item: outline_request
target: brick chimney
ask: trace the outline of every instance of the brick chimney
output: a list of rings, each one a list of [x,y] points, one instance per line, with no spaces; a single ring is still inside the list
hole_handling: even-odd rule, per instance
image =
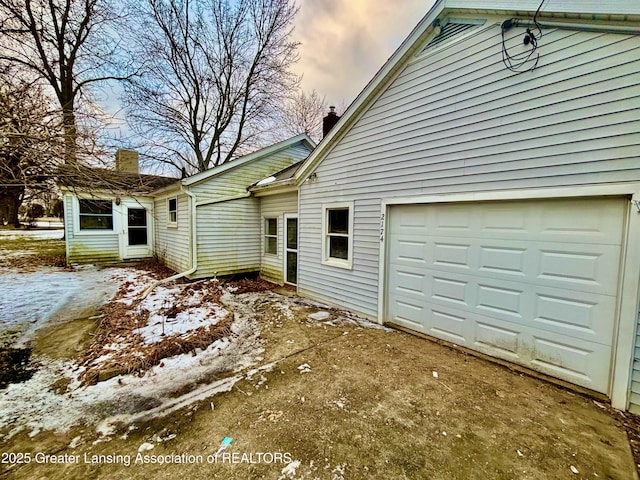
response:
[[[139,172],[139,166],[138,161],[139,157],[138,152],[132,150],[122,149],[118,149],[116,153],[116,171],[138,174]]]
[[[335,106],[329,106],[330,110],[328,114],[323,119],[323,139],[327,135],[332,128],[333,128],[340,118],[335,111]]]

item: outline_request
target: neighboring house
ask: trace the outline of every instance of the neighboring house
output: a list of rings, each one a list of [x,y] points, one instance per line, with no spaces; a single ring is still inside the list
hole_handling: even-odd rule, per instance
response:
[[[181,180],[172,178],[138,174],[138,160],[136,152],[121,150],[116,154],[116,171],[84,168],[81,175],[71,169],[69,176],[60,175],[59,184],[64,196],[67,262],[74,263],[127,260],[156,256],[169,267],[190,279],[260,270],[262,254],[260,236],[261,229],[260,204],[248,191],[248,186],[262,178],[298,162],[307,157],[315,145],[307,135],[299,135],[217,167]]]
[[[303,164],[291,175],[251,188],[261,200],[263,215],[280,219],[276,241],[283,244],[292,217],[300,231],[295,246],[298,268],[295,280],[300,294],[540,371],[609,396],[616,408],[640,411],[640,343],[637,339],[640,241],[640,1],[547,1],[536,19],[543,33],[541,39],[533,20],[541,0],[439,0]]]

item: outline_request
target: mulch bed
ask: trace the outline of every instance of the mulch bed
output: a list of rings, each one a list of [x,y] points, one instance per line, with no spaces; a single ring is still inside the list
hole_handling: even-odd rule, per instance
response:
[[[185,304],[177,303],[154,312],[139,307],[142,300],[137,297],[130,306],[118,300],[126,297],[131,282],[126,282],[120,289],[112,301],[101,310],[102,317],[96,338],[82,356],[80,364],[87,368],[80,376],[82,384],[93,384],[121,374],[142,374],[152,367],[161,363],[162,359],[190,352],[195,353],[197,349],[205,349],[215,341],[231,335],[231,325],[233,321],[233,315],[231,311],[214,325],[203,326],[182,334],[170,335],[158,342],[146,343],[144,337],[134,331],[146,325],[149,316],[155,313],[172,319],[184,309],[189,307]],[[208,282],[185,286],[181,298],[188,299],[197,291],[201,292],[207,288],[201,299],[201,304],[216,304],[221,306],[219,290]],[[110,347],[127,343],[127,347],[116,350]],[[96,360],[107,355],[110,357],[96,364]]]

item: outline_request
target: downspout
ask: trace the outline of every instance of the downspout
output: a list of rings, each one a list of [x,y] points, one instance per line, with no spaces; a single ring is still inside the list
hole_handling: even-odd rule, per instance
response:
[[[197,237],[196,233],[197,217],[196,212],[197,214],[196,196],[181,184],[180,190],[189,197],[189,205],[191,225],[190,226],[190,253],[191,267],[187,270],[161,280],[155,282],[143,292],[141,299],[145,299],[157,286],[170,282],[189,275],[195,272],[198,268],[197,253]]]

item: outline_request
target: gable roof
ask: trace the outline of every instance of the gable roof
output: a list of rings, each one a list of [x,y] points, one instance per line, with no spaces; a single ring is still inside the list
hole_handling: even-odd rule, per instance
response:
[[[334,127],[322,140],[295,174],[295,183],[298,187],[309,177],[322,161],[399,74],[410,59],[422,50],[428,51],[434,43],[446,42],[450,38],[452,33],[465,33],[465,29],[457,30],[440,28],[440,24],[450,15],[475,15],[480,18],[491,15],[498,15],[504,17],[523,17],[531,19],[541,4],[541,0],[438,0],[347,109]],[[539,23],[544,24],[543,20],[553,19],[557,28],[586,28],[586,24],[608,23],[613,31],[640,34],[640,1],[614,0],[604,2],[600,0],[551,0],[544,3],[539,15]]]
[[[226,163],[203,172],[193,175],[182,180],[182,185],[189,186],[201,182],[228,171],[250,163],[283,150],[291,147],[299,143],[306,145],[312,151],[316,146],[313,140],[307,134],[301,134],[286,140],[285,140],[243,156],[235,160]]]

